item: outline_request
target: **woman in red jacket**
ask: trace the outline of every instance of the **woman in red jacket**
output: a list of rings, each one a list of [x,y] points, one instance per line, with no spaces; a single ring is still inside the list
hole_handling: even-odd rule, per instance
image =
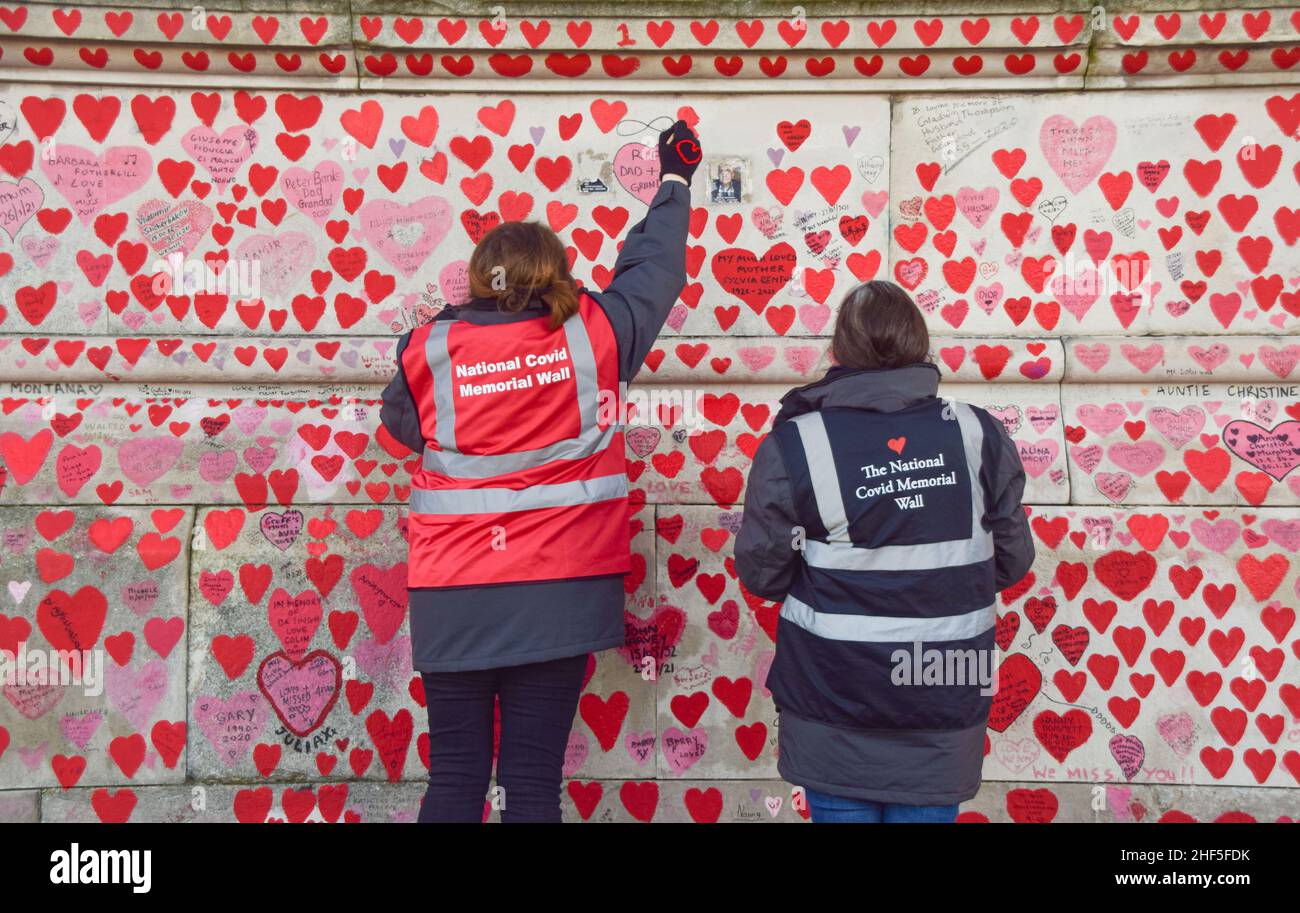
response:
[[[408,527],[408,579],[414,667],[422,673],[430,727],[429,784],[418,820],[480,822],[492,768],[494,703],[499,702],[501,723],[496,790],[491,800],[504,821],[559,821],[563,760],[590,653],[624,644],[624,575],[631,565],[623,436],[617,411],[608,408],[638,371],[685,283],[685,247],[690,205],[690,180],[701,157],[697,137],[680,121],[659,136],[661,183],[644,219],[628,232],[605,292],[582,290],[571,277],[563,242],[540,223],[505,223],[482,237],[469,262],[470,300],[400,338],[399,369],[384,394],[380,419],[391,434],[422,457],[413,481]]]

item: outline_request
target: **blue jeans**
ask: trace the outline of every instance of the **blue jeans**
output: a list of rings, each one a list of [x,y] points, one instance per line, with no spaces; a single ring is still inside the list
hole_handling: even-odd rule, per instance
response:
[[[955,821],[959,805],[921,806],[877,802],[816,792],[805,787],[805,793],[813,823],[951,823]]]

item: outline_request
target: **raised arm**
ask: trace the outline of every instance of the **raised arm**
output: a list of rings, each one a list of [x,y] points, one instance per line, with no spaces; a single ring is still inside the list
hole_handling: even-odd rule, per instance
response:
[[[683,121],[660,134],[661,184],[644,218],[629,230],[615,264],[613,278],[607,288],[596,296],[610,319],[620,344],[621,379],[629,382],[641,367],[686,282],[686,242],[690,213],[690,180],[700,159],[698,141]]]

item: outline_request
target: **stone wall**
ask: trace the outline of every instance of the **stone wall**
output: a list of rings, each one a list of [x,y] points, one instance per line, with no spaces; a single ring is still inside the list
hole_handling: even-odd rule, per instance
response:
[[[0,820],[411,820],[420,795],[428,743],[405,617],[403,509],[413,457],[377,426],[377,394],[392,373],[395,337],[462,292],[465,261],[477,237],[503,219],[540,219],[561,234],[584,283],[605,285],[621,238],[652,194],[654,128],[682,116],[698,126],[712,168],[726,159],[744,180],[743,204],[714,204],[697,178],[688,254],[690,279],[633,394],[703,394],[698,424],[662,414],[629,430],[627,461],[637,509],[625,649],[595,655],[570,742],[564,812],[573,820],[799,821],[805,815],[776,772],[776,714],[764,686],[779,607],[742,591],[730,560],[747,466],[785,389],[820,376],[837,302],[857,280],[886,276],[910,289],[928,317],[946,394],[991,408],[1020,445],[1039,556],[1029,577],[1001,597],[1002,687],[991,719],[982,791],[962,816],[1001,821],[1273,820],[1300,816],[1300,342],[1300,15],[1294,9],[910,14],[728,19],[694,10],[630,19],[509,13],[501,19],[353,3],[292,12],[26,5],[0,9],[0,611],[0,650],[90,650],[103,668],[99,687],[9,682],[0,701]]]

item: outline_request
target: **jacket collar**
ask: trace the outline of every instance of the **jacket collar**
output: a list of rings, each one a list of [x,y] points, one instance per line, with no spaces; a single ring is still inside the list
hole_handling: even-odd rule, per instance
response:
[[[503,312],[498,308],[496,299],[491,297],[472,297],[462,304],[445,307],[438,315],[440,319],[464,319],[477,324],[504,323],[536,319],[541,316],[549,316],[549,305],[539,296],[534,296],[520,312]],[[578,285],[578,295],[589,294],[587,289]]]
[[[519,312],[506,312],[499,309],[495,298],[487,297],[472,297],[464,303],[443,308],[438,315],[438,319],[447,320],[463,320],[476,324],[498,324],[537,319],[549,312],[547,305],[539,297],[535,297]]]
[[[786,421],[804,413],[831,407],[843,407],[885,412],[897,411],[936,396],[940,375],[938,367],[930,363],[918,363],[899,368],[879,370],[858,370],[837,366],[830,368],[822,379],[790,391],[781,399],[781,406],[774,424]]]

